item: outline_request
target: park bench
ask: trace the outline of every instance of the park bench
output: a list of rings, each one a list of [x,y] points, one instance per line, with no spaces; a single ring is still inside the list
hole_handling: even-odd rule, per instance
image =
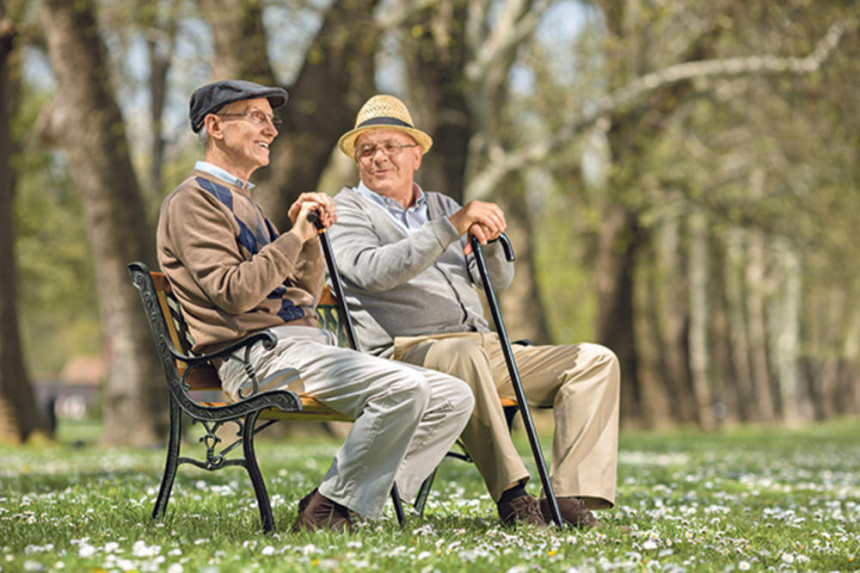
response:
[[[277,339],[269,332],[255,333],[215,354],[195,355],[190,351],[193,343],[179,305],[164,274],[157,271],[149,271],[143,263],[132,263],[128,265],[133,284],[139,291],[156,344],[168,387],[170,420],[165,468],[152,516],[157,520],[163,519],[179,466],[189,464],[205,470],[216,471],[226,467],[241,466],[248,472],[256,497],[264,531],[271,532],[275,526],[267,489],[256,458],[254,438],[259,432],[279,421],[328,422],[352,422],[350,418],[327,407],[308,395],[300,395],[288,390],[280,390],[254,393],[238,403],[226,403],[217,370],[211,361],[231,355],[241,361],[244,349],[258,343],[272,349]],[[349,346],[348,336],[336,301],[327,287],[317,308],[321,326],[335,333],[341,346]],[[203,436],[198,440],[206,448],[203,458],[180,456],[183,434],[188,421],[203,427]],[[419,515],[423,514],[436,473],[435,468],[420,489],[412,506]],[[227,444],[222,444],[220,428],[227,423],[236,424],[238,438]],[[518,409],[516,400],[500,399],[510,428]],[[447,456],[467,462],[472,461],[463,444],[458,441],[458,450],[449,451]],[[405,518],[396,488],[391,493],[398,521],[402,524]],[[241,446],[242,457],[228,457],[229,453]],[[266,380],[251,381],[254,388],[266,385]]]
[[[243,466],[249,475],[256,497],[264,531],[271,532],[275,526],[267,489],[256,458],[254,436],[277,421],[353,421],[348,417],[330,409],[310,396],[297,394],[289,390],[258,392],[253,391],[240,402],[227,403],[214,398],[224,399],[220,379],[211,361],[228,357],[242,361],[252,377],[251,384],[254,389],[265,386],[268,379],[257,380],[245,358],[245,350],[254,344],[261,344],[268,349],[273,348],[277,338],[270,332],[255,333],[216,353],[196,356],[191,352],[192,342],[177,299],[163,273],[149,270],[143,263],[130,263],[128,267],[133,284],[139,291],[155,341],[168,388],[170,421],[165,468],[152,516],[157,520],[163,519],[179,465],[188,464],[213,472],[231,466]],[[203,427],[203,435],[199,440],[206,452],[200,458],[180,456],[185,418]],[[344,339],[337,306],[327,289],[317,310],[322,326],[335,332],[342,344]],[[237,439],[228,444],[222,444],[220,428],[227,423],[238,426]],[[399,523],[405,521],[396,488],[391,493]],[[242,455],[228,456],[240,446]]]

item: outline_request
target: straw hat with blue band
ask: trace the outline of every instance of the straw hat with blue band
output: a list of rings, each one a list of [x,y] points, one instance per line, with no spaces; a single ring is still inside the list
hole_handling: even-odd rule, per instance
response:
[[[396,97],[388,95],[376,95],[369,99],[358,112],[354,129],[346,133],[339,139],[338,146],[348,156],[354,159],[355,149],[355,141],[361,134],[371,129],[380,128],[395,129],[408,134],[417,142],[425,154],[432,146],[433,142],[431,137],[424,132],[414,127],[412,117],[404,103]]]

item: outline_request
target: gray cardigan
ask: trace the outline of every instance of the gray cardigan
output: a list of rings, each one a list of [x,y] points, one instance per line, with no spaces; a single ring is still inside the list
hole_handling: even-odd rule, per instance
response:
[[[387,357],[391,355],[394,337],[470,331],[488,331],[488,324],[483,315],[483,308],[475,286],[482,289],[473,254],[467,257],[462,253],[468,237],[460,237],[447,217],[461,208],[453,199],[435,192],[425,192],[430,221],[409,235],[399,228],[383,210],[353,189],[345,188],[335,197],[338,221],[328,231],[362,351]],[[495,242],[484,249],[495,289],[505,289],[513,279],[513,264],[506,261],[501,247]]]

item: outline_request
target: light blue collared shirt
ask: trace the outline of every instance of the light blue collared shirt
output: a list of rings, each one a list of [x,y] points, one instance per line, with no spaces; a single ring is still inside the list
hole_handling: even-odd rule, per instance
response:
[[[413,205],[405,209],[395,200],[377,193],[371,190],[361,182],[355,190],[362,195],[381,207],[388,215],[406,234],[410,234],[429,221],[429,214],[425,196],[423,191],[418,184],[413,183],[413,188],[416,199]]]
[[[254,184],[236,177],[225,170],[217,166],[205,161],[197,161],[194,168],[214,176],[230,184],[249,191],[254,188]]]

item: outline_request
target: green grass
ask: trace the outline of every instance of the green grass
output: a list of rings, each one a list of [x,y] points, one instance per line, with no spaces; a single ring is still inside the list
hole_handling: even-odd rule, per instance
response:
[[[163,524],[149,519],[164,459],[160,450],[101,450],[92,443],[99,429],[92,425],[64,425],[58,446],[0,447],[0,571],[154,571],[207,573],[243,571],[610,571],[856,570],[860,565],[860,420],[844,420],[797,430],[745,429],[721,433],[622,434],[619,460],[617,507],[598,515],[609,527],[600,531],[501,529],[492,504],[474,467],[452,460],[442,464],[424,519],[412,515],[404,529],[398,527],[389,505],[381,522],[363,523],[354,535],[290,533],[297,501],[320,480],[339,442],[315,437],[287,447],[282,441],[260,440],[259,453],[273,502],[277,533],[262,535],[255,503],[245,472],[237,468],[210,474],[183,466]],[[520,451],[530,458],[524,440]],[[537,478],[530,487],[537,493]]]

